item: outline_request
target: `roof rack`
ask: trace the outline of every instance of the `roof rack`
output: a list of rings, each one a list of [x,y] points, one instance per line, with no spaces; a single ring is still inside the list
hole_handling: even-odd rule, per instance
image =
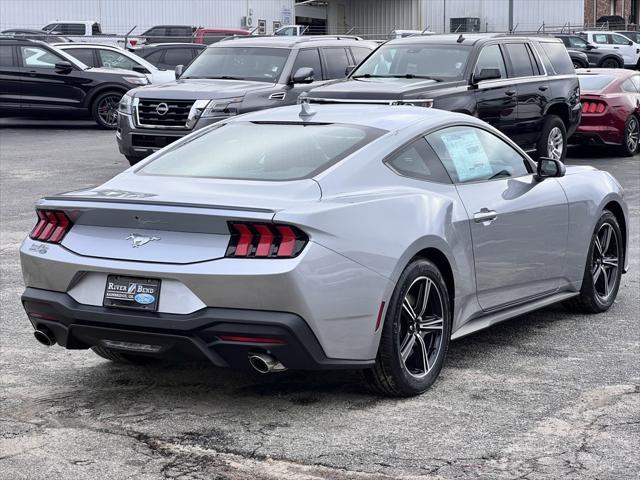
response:
[[[225,37],[220,41],[225,41],[242,39],[247,40],[251,39],[255,40],[274,39],[284,42],[288,40],[293,44],[301,43],[310,41],[327,40],[354,40],[358,41],[363,40],[361,37],[350,35],[320,35],[298,36],[287,36],[265,35],[261,35],[257,36],[253,35],[234,35],[232,36]]]
[[[371,104],[395,106],[400,105],[404,105],[419,106],[429,108],[433,107],[433,98],[401,99],[341,99],[333,98],[309,97],[306,95],[302,95],[298,97],[297,104],[307,103],[330,104]]]

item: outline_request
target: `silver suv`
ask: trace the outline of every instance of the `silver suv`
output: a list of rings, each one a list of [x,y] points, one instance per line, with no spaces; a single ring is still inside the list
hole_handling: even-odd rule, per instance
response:
[[[179,77],[175,82],[144,88],[134,89],[124,96],[120,104],[117,137],[119,148],[132,165],[157,150],[169,144],[192,131],[237,114],[295,103],[300,94],[334,79],[343,78],[355,66],[377,47],[376,43],[363,41],[357,37],[323,36],[234,38],[211,45],[182,72],[181,65],[176,68]]]

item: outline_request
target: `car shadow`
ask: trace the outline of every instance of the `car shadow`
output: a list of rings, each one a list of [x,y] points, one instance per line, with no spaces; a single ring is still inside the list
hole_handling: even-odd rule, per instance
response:
[[[12,129],[55,130],[86,130],[107,131],[99,127],[93,120],[84,118],[62,118],[54,116],[39,116],[37,117],[8,117],[0,119],[0,129]]]
[[[619,156],[615,146],[603,145],[592,145],[584,146],[580,145],[578,146],[570,146],[567,152],[567,159],[569,163],[574,159],[604,159],[609,160],[613,157]]]

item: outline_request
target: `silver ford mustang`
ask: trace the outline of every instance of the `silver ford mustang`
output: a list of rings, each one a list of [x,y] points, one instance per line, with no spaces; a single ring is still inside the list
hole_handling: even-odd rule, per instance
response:
[[[402,397],[423,392],[433,383],[442,368],[450,341],[509,318],[561,301],[578,312],[603,312],[613,304],[627,261],[627,210],[621,185],[609,174],[589,167],[566,166],[546,158],[536,163],[500,132],[469,116],[420,107],[367,105],[303,105],[241,115],[187,136],[98,187],[42,198],[37,205],[37,224],[20,249],[26,290],[21,300],[40,343],[87,350],[114,361],[141,362],[158,357],[202,356],[219,367],[252,368],[264,373],[288,369],[361,368],[374,391]]]

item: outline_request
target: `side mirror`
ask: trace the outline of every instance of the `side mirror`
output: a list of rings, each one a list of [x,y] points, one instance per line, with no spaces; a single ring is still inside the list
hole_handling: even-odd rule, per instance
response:
[[[73,67],[71,63],[67,61],[62,61],[55,63],[55,64],[54,68],[56,73],[66,74],[72,71]]]
[[[631,46],[633,46],[633,42],[630,40],[629,42],[628,40],[628,45]]]
[[[146,74],[150,73],[146,68],[140,65],[137,65],[133,66],[132,70],[139,73]]]
[[[345,69],[345,76],[347,77],[352,73],[356,66],[357,65],[348,65]]]
[[[301,67],[291,76],[291,83],[296,84],[296,83],[305,84],[312,83],[314,80],[314,70],[309,67]]]
[[[184,67],[184,65],[177,65],[175,68],[175,74],[177,80],[183,73]]]
[[[473,76],[473,82],[477,84],[482,81],[496,79],[500,79],[502,76],[500,70],[496,68],[484,68],[477,74]]]
[[[545,178],[563,177],[566,172],[566,168],[564,164],[559,160],[554,159],[545,157],[541,157],[538,161],[537,168],[537,172],[536,176],[538,180],[542,180]]]
[[[592,50],[598,48],[596,47],[595,46],[591,44],[587,44],[586,49],[588,50]]]

